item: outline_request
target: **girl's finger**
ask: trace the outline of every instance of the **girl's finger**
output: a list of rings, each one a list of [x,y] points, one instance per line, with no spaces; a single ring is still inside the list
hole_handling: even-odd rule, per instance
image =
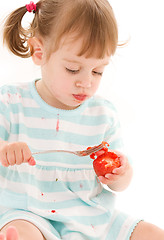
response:
[[[115,174],[119,175],[123,173],[124,173],[124,172],[126,168],[123,166],[121,166],[121,167],[113,169],[112,173]]]
[[[31,157],[31,152],[27,145],[26,144],[22,146],[22,151],[24,162],[28,162]]]
[[[108,184],[109,180],[103,177],[104,176],[99,176],[98,178],[100,182],[104,184]]]
[[[106,174],[105,177],[101,176],[98,177],[100,181],[104,184],[109,184],[117,180],[118,179],[118,175],[110,174]]]
[[[19,164],[23,163],[22,154],[22,152],[20,148],[19,148],[15,150],[16,162],[17,165],[21,165]]]
[[[16,228],[12,226],[11,226],[7,228],[6,233],[6,240],[18,240],[19,238],[18,233]]]
[[[7,167],[9,166],[9,163],[7,159],[7,153],[3,151],[0,156],[2,166]]]
[[[16,164],[16,160],[15,151],[11,148],[9,148],[7,152],[7,155],[6,155],[9,165],[13,166],[14,165]]]
[[[36,162],[34,158],[32,156],[28,161],[29,165],[33,166],[36,165]]]
[[[0,240],[5,240],[5,235],[2,233],[0,233]]]

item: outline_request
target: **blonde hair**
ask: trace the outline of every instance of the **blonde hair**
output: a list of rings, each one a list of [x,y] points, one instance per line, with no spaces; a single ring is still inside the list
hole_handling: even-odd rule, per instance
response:
[[[44,39],[50,39],[52,44],[49,44],[48,55],[50,56],[51,52],[57,50],[60,46],[62,38],[67,36],[67,34],[74,34],[73,40],[76,40],[82,37],[83,41],[82,47],[79,56],[86,54],[87,58],[94,55],[99,58],[103,58],[106,54],[110,55],[114,54],[118,45],[118,32],[117,23],[112,8],[107,0],[41,0],[36,3],[36,9],[33,21],[27,29],[22,28],[22,19],[27,11],[26,6],[21,7],[11,13],[7,18],[4,27],[3,36],[3,40],[11,51],[16,55],[25,58],[32,56],[34,50],[28,45],[27,40],[35,36],[39,36]]]

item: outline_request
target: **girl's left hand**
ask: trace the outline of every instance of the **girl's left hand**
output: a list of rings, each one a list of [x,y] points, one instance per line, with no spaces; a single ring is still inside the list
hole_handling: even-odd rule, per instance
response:
[[[129,165],[127,157],[118,151],[114,150],[112,151],[117,154],[119,158],[121,165],[119,168],[115,168],[112,173],[109,173],[104,176],[106,177],[102,176],[99,176],[98,179],[104,184],[109,185],[115,182],[126,173],[127,168],[128,170],[128,165]]]

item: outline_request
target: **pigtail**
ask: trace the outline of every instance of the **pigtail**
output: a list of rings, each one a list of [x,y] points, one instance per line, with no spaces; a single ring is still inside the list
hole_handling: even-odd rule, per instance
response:
[[[3,43],[7,43],[6,44],[10,51],[14,53],[16,55],[25,58],[27,58],[31,56],[31,53],[30,48],[27,43],[29,32],[24,29],[21,24],[22,19],[25,14],[27,11],[26,6],[22,6],[24,7],[21,7],[12,12],[7,18],[4,26],[3,35]]]
[[[105,54],[112,55],[114,54],[118,45],[118,27],[112,8],[107,0],[39,0],[35,5],[32,1],[24,6],[14,11],[8,16],[4,26],[3,37],[3,41],[14,54],[23,58],[27,58],[33,55],[34,51],[32,47],[28,45],[28,39],[35,36],[44,40],[50,39],[50,44],[47,44],[47,59],[49,58],[51,53],[57,50],[60,44],[61,39],[67,35],[73,33],[74,35],[74,41],[82,37],[83,39],[83,43],[80,51],[79,52],[79,56],[86,54],[87,57],[94,55],[99,58],[103,58]],[[27,11],[35,13],[32,23],[30,25],[27,29],[23,28],[21,23],[23,17]]]

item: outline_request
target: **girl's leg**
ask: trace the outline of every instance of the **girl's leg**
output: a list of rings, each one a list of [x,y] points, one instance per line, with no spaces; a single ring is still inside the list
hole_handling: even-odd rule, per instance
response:
[[[142,221],[141,222],[140,221],[134,230],[131,236],[130,240],[164,240],[164,230],[163,230],[152,224]]]
[[[1,229],[0,234],[0,240],[36,240],[46,240],[40,231],[36,226],[29,222],[25,220],[14,220],[7,224]],[[5,238],[3,237],[4,235],[5,237]]]

